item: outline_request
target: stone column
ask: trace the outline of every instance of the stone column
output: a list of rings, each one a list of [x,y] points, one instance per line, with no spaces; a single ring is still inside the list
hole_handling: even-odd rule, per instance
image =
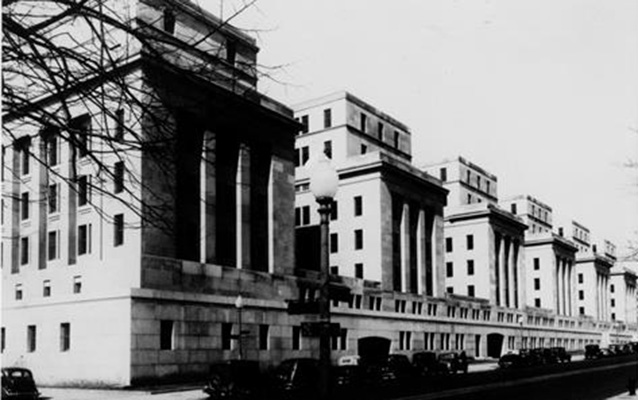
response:
[[[500,273],[501,265],[501,254],[503,245],[502,244],[502,238],[500,234],[494,231],[495,254],[494,259],[494,268],[495,298],[495,302],[497,306],[500,306],[502,301],[501,292],[501,271]]]
[[[400,230],[401,240],[400,238],[401,248],[401,275],[402,279],[401,284],[401,292],[407,292],[411,286],[410,275],[410,254],[409,247],[410,243],[409,236],[409,231],[410,223],[409,218],[410,212],[408,203],[404,201]]]
[[[562,315],[566,315],[567,304],[566,289],[566,266],[565,261],[562,257],[561,260],[561,313]]]
[[[426,278],[426,214],[424,209],[420,209],[418,213],[417,232],[417,247],[416,251],[417,257],[417,293],[421,295],[425,294],[426,283],[427,285]]]
[[[520,291],[519,276],[518,269],[519,245],[518,241],[513,241],[511,247],[511,260],[510,264],[512,273],[511,274],[512,288],[511,293],[512,299],[511,303],[513,308],[519,308],[519,295]]]
[[[204,200],[200,207],[200,216],[201,220],[200,224],[200,262],[205,263],[216,263],[216,230],[216,176],[215,167],[216,163],[215,156],[215,134],[209,131],[205,131],[204,135],[200,173],[200,185],[201,195]]]
[[[251,208],[250,203],[250,152],[250,148],[244,144],[240,144],[236,178],[236,252],[237,268],[244,268],[249,269],[251,264],[250,229],[250,212]]]
[[[510,271],[510,251],[511,239],[508,237],[506,237],[504,242],[503,263],[503,274],[504,282],[503,286],[504,290],[503,295],[503,300],[506,307],[510,307],[510,299],[511,291],[510,284],[511,286]]]

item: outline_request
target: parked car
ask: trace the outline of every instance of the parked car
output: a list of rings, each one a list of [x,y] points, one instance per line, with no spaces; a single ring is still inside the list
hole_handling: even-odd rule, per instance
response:
[[[556,364],[560,361],[559,360],[557,353],[555,352],[550,348],[542,348],[541,350],[544,363],[545,364]]]
[[[412,363],[418,375],[429,376],[435,375],[446,374],[449,372],[447,363],[444,363],[440,361],[436,353],[432,352],[418,352],[413,355]]]
[[[40,395],[35,382],[31,370],[24,368],[19,368],[7,367],[2,369],[1,385],[2,387],[2,399],[38,399]]]
[[[596,359],[602,357],[601,350],[598,344],[590,344],[585,346],[585,359]]]
[[[571,356],[566,350],[564,347],[552,347],[551,350],[554,354],[555,358],[560,362],[562,363],[571,361]]]
[[[331,394],[333,398],[338,398],[347,399],[360,397],[367,389],[364,378],[364,371],[362,367],[357,365],[334,366],[331,371],[332,392]]]
[[[337,364],[339,366],[352,366],[359,365],[360,363],[360,357],[357,355],[347,355],[339,358]]]
[[[308,358],[295,358],[285,360],[275,369],[270,381],[271,397],[278,399],[315,399],[319,394],[319,360]]]
[[[439,362],[447,364],[447,370],[452,373],[463,372],[467,373],[468,367],[467,359],[459,354],[452,352],[447,353],[443,353],[439,355]]]
[[[526,356],[519,354],[513,353],[509,353],[500,357],[498,363],[499,367],[503,369],[518,368],[525,367],[529,365]]]
[[[221,363],[211,365],[208,380],[204,388],[204,392],[212,399],[238,399],[242,400],[255,399],[260,395],[264,387],[263,378],[259,369],[259,362],[255,361],[241,360],[232,360]]]
[[[390,368],[394,373],[399,383],[403,384],[410,383],[415,380],[416,376],[416,371],[406,355],[400,354],[390,354],[387,359],[387,363]]]

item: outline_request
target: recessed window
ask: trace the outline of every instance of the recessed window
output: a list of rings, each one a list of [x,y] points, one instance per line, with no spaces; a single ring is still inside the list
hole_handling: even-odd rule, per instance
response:
[[[71,134],[74,138],[76,145],[77,152],[77,156],[80,158],[87,157],[90,146],[91,124],[91,118],[87,113],[72,120],[69,125],[70,126]]]
[[[4,352],[6,345],[6,334],[5,327],[2,327],[0,331],[1,332],[0,337],[0,352]]]
[[[45,139],[46,152],[47,158],[47,164],[50,166],[55,166],[59,164],[58,145],[58,140],[57,131],[51,131],[51,133],[48,133]]]
[[[292,329],[292,350],[300,350],[301,348],[301,330],[300,326],[293,326]]]
[[[121,193],[124,189],[124,177],[125,173],[124,164],[123,160],[115,163],[114,168],[114,193]]]
[[[361,216],[362,214],[362,206],[363,208],[362,201],[362,196],[355,196],[354,199],[354,215],[357,216]]]
[[[355,278],[363,279],[363,263],[356,263],[355,266]]]
[[[307,115],[305,115],[301,117],[301,121],[302,127],[301,133],[308,133],[309,131],[309,116]]]
[[[174,321],[170,320],[160,320],[160,350],[172,350],[174,345]]]
[[[446,182],[447,180],[447,169],[445,168],[440,168],[439,175],[440,175],[440,179],[442,182]]]
[[[36,350],[36,344],[37,335],[36,326],[34,325],[30,325],[28,326],[27,327],[27,352],[35,352]]]
[[[29,152],[30,140],[23,142],[25,143],[21,149],[20,151],[21,161],[21,172],[22,176],[29,175],[30,171],[30,157]]]
[[[474,275],[474,260],[467,260],[467,275],[470,276]]]
[[[47,237],[47,260],[50,261],[55,260],[59,258],[59,232],[56,230],[52,231],[49,231]]]
[[[446,277],[450,278],[453,277],[453,263],[451,262],[446,262]]]
[[[534,289],[536,290],[540,290],[540,278],[535,278],[534,281]]]
[[[28,220],[29,218],[30,204],[30,199],[29,192],[23,192],[21,195],[21,220]]]
[[[367,146],[368,145],[362,144],[360,146],[360,154],[363,155],[367,153]]]
[[[447,237],[445,240],[446,248],[446,252],[448,253],[453,252],[453,241],[451,237]]]
[[[51,285],[50,280],[44,280],[43,283],[43,297],[50,297],[51,295]]]
[[[16,284],[15,287],[15,300],[22,300],[23,298],[23,291],[22,284]]]
[[[236,61],[237,51],[237,44],[235,41],[231,40],[226,40],[226,60],[229,64],[234,65]]]
[[[382,122],[378,122],[377,129],[377,137],[379,141],[383,141],[383,136],[384,126]]]
[[[339,267],[337,266],[331,266],[330,269],[330,274],[333,275],[339,275]]]
[[[88,204],[90,196],[89,180],[89,176],[85,175],[78,176],[78,206],[83,206]]]
[[[55,213],[59,211],[59,184],[54,183],[49,185],[48,190],[48,210],[49,214]]]
[[[115,133],[114,140],[119,141],[123,140],[124,136],[125,126],[125,114],[124,109],[118,109],[115,113],[116,124],[115,129]]]
[[[539,298],[535,298],[534,302],[535,306],[535,307],[540,308],[541,306],[541,299]]]
[[[25,236],[21,238],[20,243],[20,263],[21,265],[25,265],[29,263],[29,238]]]
[[[615,307],[615,299],[611,299],[611,307]]]
[[[89,254],[91,251],[91,224],[83,224],[78,227],[78,254],[80,255]]]
[[[364,133],[366,132],[367,122],[367,116],[363,113],[361,113],[360,116],[360,131]]]
[[[330,236],[330,252],[333,253],[337,253],[338,251],[338,234],[336,233],[331,233]]]
[[[454,291],[453,287],[449,286],[446,288],[446,292],[450,294],[453,294],[454,292]]]
[[[301,208],[299,207],[295,207],[295,226],[300,226],[301,224]]]
[[[338,218],[338,202],[334,200],[333,200],[331,204],[330,215],[330,219],[333,220],[337,220]]]
[[[578,293],[579,300],[584,300],[584,292],[583,290],[579,290]]]
[[[539,270],[540,268],[540,259],[538,258],[534,258],[533,262],[534,264],[533,269],[535,270]]]
[[[302,225],[309,225],[310,223],[310,206],[304,206],[300,209],[302,209]]]
[[[475,286],[473,285],[468,285],[467,288],[467,295],[471,297],[474,297],[475,295]]]
[[[328,159],[331,159],[332,157],[332,142],[330,141],[324,141],[324,153]]]
[[[309,159],[309,147],[307,146],[305,146],[301,148],[301,160],[300,165],[305,165],[306,163]]]
[[[114,216],[114,246],[119,246],[123,244],[124,242],[124,215],[122,214],[118,214]]]
[[[61,323],[60,326],[60,350],[61,352],[65,352],[70,350],[70,323]]]
[[[73,279],[73,293],[76,294],[77,294],[81,293],[82,289],[82,280],[81,276],[75,276]]]
[[[578,283],[581,284],[584,282],[584,277],[582,273],[579,273],[578,276]]]
[[[174,12],[170,9],[166,8],[163,11],[163,30],[168,33],[173,34],[175,29],[175,24],[176,20]]]
[[[615,289],[614,284],[611,284],[610,287],[610,292],[613,293],[615,292]]]
[[[363,230],[359,229],[354,231],[355,239],[355,250],[358,250],[363,248]]]
[[[230,350],[232,347],[232,323],[222,323],[221,326],[221,332],[222,350]]]
[[[466,235],[466,244],[467,250],[473,250],[474,246],[474,244],[473,235]]]
[[[585,315],[585,308],[583,307],[579,307],[579,314],[581,315]]]
[[[259,349],[262,350],[268,350],[269,348],[269,325],[264,324],[260,324],[259,327]]]
[[[394,138],[393,143],[395,148],[398,149],[400,148],[400,134],[398,131],[394,131]]]
[[[323,113],[324,119],[324,128],[330,128],[332,125],[332,120],[331,109],[324,109]]]
[[[469,185],[471,182],[471,172],[472,171],[468,170],[466,172],[466,181]]]

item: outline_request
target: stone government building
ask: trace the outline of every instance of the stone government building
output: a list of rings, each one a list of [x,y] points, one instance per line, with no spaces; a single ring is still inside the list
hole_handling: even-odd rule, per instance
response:
[[[340,334],[332,339],[333,359],[357,352],[357,338],[380,335],[392,339],[392,352],[463,350],[473,357],[495,357],[512,348],[560,345],[576,350],[588,343],[629,341],[636,339],[635,274],[617,267],[611,243],[601,253],[575,229],[552,234],[552,225],[545,222],[541,238],[527,233],[538,213],[518,213],[498,202],[495,176],[461,157],[430,169],[412,166],[411,132],[407,126],[349,93],[341,92],[289,108],[257,92],[256,46],[253,38],[188,2],[141,0],[134,2],[125,17],[142,22],[157,35],[192,44],[212,29],[218,31],[199,44],[197,56],[215,59],[215,68],[184,76],[168,66],[192,62],[194,55],[165,51],[165,65],[149,59],[139,42],[127,47],[120,70],[148,104],[167,118],[161,126],[152,119],[137,119],[139,104],[113,104],[114,112],[104,115],[104,109],[74,108],[70,126],[84,134],[85,151],[75,151],[48,126],[33,130],[15,116],[5,116],[4,123],[18,139],[14,143],[3,142],[2,364],[31,367],[42,384],[110,386],[125,386],[163,377],[191,377],[206,373],[211,362],[241,357],[259,360],[264,367],[291,357],[318,357],[318,340],[302,336],[301,323],[317,316],[288,314],[288,301],[313,296],[318,274],[313,265],[295,258],[295,245],[314,247],[300,233],[319,222],[314,200],[308,189],[307,161],[321,151],[330,157],[340,176],[340,186],[331,220],[330,263],[333,277],[351,290],[349,301],[333,301],[333,320],[341,325]],[[115,136],[125,144],[129,134],[163,144],[103,152],[106,142],[93,132]],[[96,167],[91,152],[112,169],[108,173]],[[60,98],[39,99],[42,106],[54,109]],[[240,336],[237,296],[243,299]],[[608,308],[602,298],[613,298],[619,306]]]

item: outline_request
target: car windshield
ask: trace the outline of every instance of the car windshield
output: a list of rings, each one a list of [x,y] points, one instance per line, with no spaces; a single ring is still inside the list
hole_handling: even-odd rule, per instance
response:
[[[441,360],[450,360],[454,359],[455,355],[456,354],[450,353],[446,353],[448,354],[441,354],[440,357]]]
[[[32,378],[30,371],[26,370],[6,370],[4,371],[7,376],[11,378]]]

